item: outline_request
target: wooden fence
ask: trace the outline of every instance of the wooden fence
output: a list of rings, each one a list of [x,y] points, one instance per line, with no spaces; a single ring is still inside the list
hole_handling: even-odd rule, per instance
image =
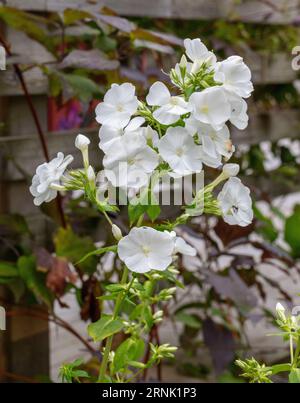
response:
[[[43,236],[47,233],[47,222],[38,210],[32,205],[32,199],[24,179],[24,174],[11,160],[16,160],[28,175],[32,175],[37,165],[44,160],[33,120],[18,80],[12,69],[8,67],[8,71],[0,71],[0,121],[5,122],[5,129],[0,138],[0,189],[1,193],[0,212],[17,213],[25,214],[31,226]],[[146,16],[156,18],[200,19],[205,20],[221,18],[266,24],[288,24],[294,22],[300,13],[298,0],[243,1],[239,3],[234,0],[107,0],[103,1],[63,0],[6,0],[5,5],[43,13],[76,6],[95,8],[101,3],[113,8],[118,13],[125,16]],[[47,371],[48,365],[48,333],[46,324],[31,318],[22,319],[12,318],[9,326],[11,330],[5,334],[0,334],[0,355],[6,350],[6,360],[1,360],[0,369],[21,374],[32,368],[32,374]],[[272,110],[261,113],[253,110],[250,115],[250,124],[246,131],[233,131],[234,143],[258,143],[262,141],[277,140],[283,137],[300,137],[300,110]],[[291,66],[292,55],[281,53],[269,55],[256,53],[245,55],[246,62],[251,66],[255,84],[281,84],[291,82],[297,77]],[[44,129],[47,130],[47,81],[37,68],[25,73],[25,79]],[[38,44],[26,37],[21,33],[6,28],[6,37],[14,52],[25,57],[27,53],[41,62],[51,60],[51,55]],[[51,157],[60,151],[78,156],[74,150],[74,139],[78,130],[65,132],[50,133],[46,135]],[[92,162],[99,162],[100,156],[97,146],[98,140],[97,130],[89,129],[81,132],[87,132],[92,141]],[[34,358],[36,365],[33,367],[33,356],[41,359]]]

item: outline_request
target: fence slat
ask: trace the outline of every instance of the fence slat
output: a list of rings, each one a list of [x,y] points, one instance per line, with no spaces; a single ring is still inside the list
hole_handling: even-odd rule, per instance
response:
[[[104,0],[100,2],[77,0],[26,0],[7,0],[6,4],[13,7],[17,7],[21,9],[39,11],[60,11],[67,7],[99,9],[99,4],[103,4],[114,9],[118,14],[126,16],[144,16],[160,18],[197,19],[203,20],[210,19],[225,18],[229,20],[236,20],[268,24],[288,24],[293,22],[299,14],[300,5],[298,0],[242,0],[240,4],[234,0],[196,0],[121,0]]]

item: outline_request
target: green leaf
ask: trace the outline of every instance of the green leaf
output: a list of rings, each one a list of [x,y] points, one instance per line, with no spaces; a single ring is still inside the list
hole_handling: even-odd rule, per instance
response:
[[[5,262],[0,262],[0,278],[11,278],[18,277],[19,275],[18,268],[13,264]]]
[[[286,220],[284,234],[285,241],[288,243],[292,250],[294,257],[300,257],[300,229],[299,231],[300,225],[300,205],[296,205],[294,209],[294,213]]]
[[[128,213],[130,224],[131,225],[132,225],[145,213],[146,213],[149,206],[147,205],[138,204],[134,205],[135,204],[129,204],[128,207]]]
[[[100,87],[95,82],[88,78],[77,74],[58,73],[64,83],[68,85],[72,92],[70,97],[74,96],[78,98],[83,102],[87,102],[96,97],[100,97],[101,95]]]
[[[296,368],[295,368],[293,369],[292,369],[289,375],[289,383],[300,383],[300,369]]]
[[[122,369],[131,361],[135,361],[139,359],[143,355],[145,346],[143,339],[137,339],[130,337],[123,342],[118,348],[115,353],[113,364],[114,370],[114,374]]]
[[[92,337],[95,342],[97,342],[101,341],[114,334],[122,330],[123,326],[123,325],[122,321],[118,318],[114,319],[112,315],[102,315],[102,316],[97,322],[91,323],[88,327],[88,333],[90,337]]]
[[[77,9],[75,9],[68,8],[64,10],[63,15],[63,20],[65,25],[70,25],[74,24],[74,23],[87,18],[91,18],[92,16],[91,14],[86,11]]]
[[[90,252],[83,257],[77,264],[77,265],[83,262],[87,259],[92,256],[99,256],[107,252],[113,251],[111,252],[117,252],[117,245],[113,245],[111,246],[105,247],[97,249],[91,252]]]
[[[199,329],[201,328],[201,322],[197,316],[183,312],[178,312],[175,317],[176,319],[184,324],[190,328]]]
[[[289,372],[291,369],[291,364],[287,363],[288,364],[280,364],[274,365],[271,367],[272,371],[272,375],[275,375],[281,372]]]
[[[156,205],[152,205],[148,206],[147,211],[147,213],[152,222],[156,220],[159,217],[161,210],[160,206],[158,204]]]
[[[37,299],[43,301],[50,309],[53,303],[54,297],[45,284],[46,279],[44,273],[37,272],[36,267],[36,262],[34,256],[21,256],[18,260],[17,264],[20,277],[22,278],[26,285],[29,290],[30,289]]]
[[[264,238],[271,242],[273,242],[277,239],[278,235],[278,232],[274,226],[272,220],[264,215],[257,207],[255,204],[253,207],[254,214],[259,221],[258,232],[262,234]]]
[[[52,41],[51,37],[46,30],[41,27],[41,23],[48,23],[46,19],[37,16],[17,9],[9,7],[1,6],[0,9],[0,17],[6,24],[15,29],[23,32],[33,39],[39,42],[49,50],[53,52],[54,50],[54,44]]]
[[[87,237],[80,237],[76,235],[70,227],[66,228],[60,228],[54,237],[54,241],[56,250],[57,257],[58,256],[64,257],[74,264],[77,264],[79,269],[86,273],[91,274],[95,272],[97,267],[98,261],[97,257],[95,255],[95,248],[94,243],[91,238]]]

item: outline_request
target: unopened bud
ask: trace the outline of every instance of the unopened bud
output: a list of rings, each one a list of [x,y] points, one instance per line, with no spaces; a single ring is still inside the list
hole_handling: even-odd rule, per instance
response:
[[[90,183],[91,182],[95,182],[96,177],[95,172],[92,166],[89,166],[87,170],[87,177]]]
[[[117,241],[121,240],[123,237],[121,230],[116,224],[112,224],[112,233],[114,237]]]
[[[223,172],[228,178],[231,177],[235,177],[239,172],[240,168],[238,164],[230,163],[223,165]]]
[[[282,304],[278,302],[276,305],[276,311],[279,318],[280,319],[284,321],[285,319],[286,321],[285,313],[285,309]]]
[[[75,147],[82,151],[87,149],[90,143],[90,140],[85,136],[81,134],[78,134],[75,140]]]

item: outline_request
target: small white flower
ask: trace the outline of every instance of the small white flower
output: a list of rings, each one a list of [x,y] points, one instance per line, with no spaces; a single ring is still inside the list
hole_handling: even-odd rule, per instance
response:
[[[174,239],[167,233],[158,231],[149,227],[136,227],[131,230],[129,234],[120,240],[118,246],[118,254],[121,260],[125,263],[129,270],[139,273],[145,273],[151,270],[165,271],[172,262],[172,256],[174,249]]]
[[[234,147],[230,139],[230,133],[228,128],[225,124],[221,130],[215,130],[212,126],[202,123],[198,121],[195,118],[191,117],[186,120],[185,127],[192,136],[197,135],[199,140],[202,145],[204,153],[209,157],[215,160],[218,159],[223,156],[227,159],[229,159],[234,151]]]
[[[223,83],[223,88],[227,91],[235,94],[241,97],[246,98],[250,97],[251,93],[253,90],[253,85],[251,81],[251,72],[247,65],[243,62],[243,58],[239,56],[232,56],[221,62],[217,63],[215,67],[215,73],[214,77],[216,81]]]
[[[192,136],[182,127],[170,127],[165,134],[160,140],[158,146],[159,152],[164,161],[166,161],[175,173],[181,175],[187,175],[193,173],[200,172],[202,169],[202,165],[200,157],[200,147],[196,145]]]
[[[150,174],[154,171],[157,166],[159,161],[158,154],[150,147],[146,143],[145,138],[138,133],[126,133],[116,141],[113,147],[109,149],[103,160],[103,164],[105,168],[106,175],[109,181],[116,187],[122,187],[135,189],[139,189],[147,184],[149,179]]]
[[[49,202],[54,199],[57,195],[57,189],[61,188],[60,180],[64,173],[68,165],[73,161],[73,157],[69,155],[65,157],[63,153],[59,152],[56,157],[49,162],[41,165],[36,168],[36,173],[33,177],[32,181],[32,185],[30,187],[30,191],[34,198],[34,204],[37,206],[41,205],[44,202]]]
[[[231,106],[226,96],[225,92],[221,87],[215,86],[206,89],[200,92],[196,92],[191,95],[189,100],[192,111],[192,116],[197,120],[203,123],[211,125],[216,131],[222,129],[226,121],[230,119],[231,113]]]
[[[231,177],[225,184],[222,189],[218,196],[219,204],[223,214],[224,221],[232,225],[247,226],[252,222],[253,218],[252,203],[250,195],[250,190],[245,186],[241,183],[240,179],[235,177]]]
[[[138,107],[138,100],[135,94],[135,88],[132,84],[128,83],[124,83],[120,85],[116,84],[112,84],[111,88],[107,92],[104,97],[103,102],[98,104],[96,108],[96,118],[97,122],[105,125],[112,126],[119,128],[125,127],[128,123],[131,117],[136,111]]]
[[[216,62],[216,57],[212,52],[208,51],[208,49],[207,48],[199,38],[192,40],[188,38],[184,40],[184,45],[186,53],[190,60],[194,62],[193,70],[195,70],[192,72],[196,72],[201,66],[204,62],[208,64],[213,66]]]
[[[242,98],[234,94],[228,94],[228,99],[230,103],[231,107],[231,111],[230,122],[239,129],[244,130],[248,125],[249,118],[247,112],[248,106],[245,100]]]
[[[99,137],[100,139],[99,148],[102,149],[104,153],[108,152],[109,148],[114,146],[115,140],[119,139],[122,136],[126,133],[132,133],[137,131],[145,121],[145,119],[141,117],[134,117],[125,127],[116,127],[109,125],[102,125],[99,131]]]
[[[161,82],[156,82],[151,86],[148,94],[146,98],[148,105],[153,106],[159,106],[153,113],[154,118],[160,123],[165,125],[169,125],[174,123],[178,121],[181,115],[183,115],[189,112],[188,104],[182,97],[178,96],[171,96],[171,95],[167,87]]]

